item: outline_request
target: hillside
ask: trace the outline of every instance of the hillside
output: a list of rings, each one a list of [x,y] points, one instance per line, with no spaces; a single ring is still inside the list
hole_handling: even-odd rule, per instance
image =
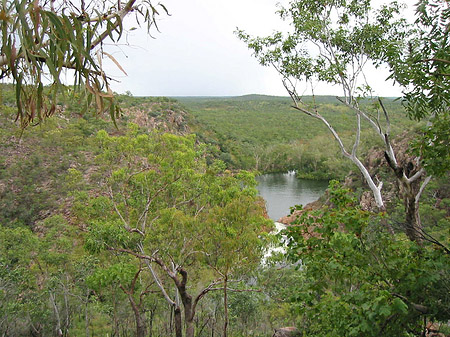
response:
[[[248,95],[237,97],[181,97],[177,98],[187,109],[194,118],[190,123],[193,130],[201,140],[216,149],[216,156],[224,161],[232,168],[255,169],[264,172],[278,172],[290,170],[298,170],[300,176],[319,179],[341,178],[352,168],[342,157],[328,130],[321,122],[300,113],[291,107],[291,98],[260,95]],[[355,128],[353,112],[343,106],[336,98],[329,96],[317,96],[315,102],[319,112],[327,118],[348,144],[352,142],[351,135]],[[392,131],[393,136],[411,129],[417,124],[406,117],[400,102],[393,99],[384,99],[385,105],[391,115]],[[366,151],[379,143],[372,133],[369,126],[363,123],[364,135],[362,142],[362,151]],[[312,104],[312,97],[305,97],[305,102]]]
[[[132,122],[138,125],[140,132],[147,132],[154,129],[181,135],[188,133],[189,128],[187,124],[186,113],[176,100],[165,98],[136,98],[124,95],[119,97],[122,108],[122,116],[118,119],[117,129],[108,116],[99,116],[90,113],[80,116],[78,111],[79,106],[75,100],[61,105],[62,112],[40,124],[21,131],[14,122],[14,110],[10,87],[3,86],[2,96],[4,104],[1,108],[0,121],[0,223],[19,224],[33,227],[36,222],[45,218],[51,214],[69,208],[68,199],[72,187],[67,175],[71,169],[77,169],[94,182],[97,178],[95,156],[99,150],[96,141],[96,133],[102,129],[113,135],[123,135],[129,132],[127,125]]]

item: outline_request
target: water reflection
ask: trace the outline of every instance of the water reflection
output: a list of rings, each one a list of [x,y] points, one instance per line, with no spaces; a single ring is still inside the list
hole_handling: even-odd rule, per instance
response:
[[[328,185],[328,181],[319,181],[313,180],[297,179],[295,173],[290,172],[288,173],[279,173],[262,175],[257,177],[258,185],[257,187],[261,196],[266,200],[268,215],[275,221],[284,216],[289,214],[290,208],[295,205],[304,205],[318,199],[324,192]]]

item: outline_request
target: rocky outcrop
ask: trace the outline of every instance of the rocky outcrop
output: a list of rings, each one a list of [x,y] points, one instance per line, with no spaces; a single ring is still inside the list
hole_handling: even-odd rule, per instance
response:
[[[302,210],[295,210],[292,214],[284,216],[276,221],[286,225],[287,225],[291,224],[297,220],[301,215],[305,211],[309,211],[319,209],[322,205],[323,203],[319,200],[312,202],[304,206]]]
[[[144,129],[150,130],[155,129],[167,132],[184,135],[190,132],[187,123],[187,114],[177,102],[167,99],[167,101],[155,102],[146,102],[145,100],[140,104],[123,109],[123,114],[131,121]]]
[[[440,330],[440,326],[437,324],[432,322],[428,322],[426,328],[426,332],[425,336],[428,337],[446,337],[445,334],[441,333]]]
[[[272,337],[301,337],[302,335],[300,331],[295,327],[282,327],[284,328],[280,328],[276,329]]]

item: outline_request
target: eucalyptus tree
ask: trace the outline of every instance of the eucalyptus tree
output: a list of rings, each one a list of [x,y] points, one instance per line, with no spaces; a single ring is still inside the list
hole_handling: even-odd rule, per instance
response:
[[[148,30],[156,24],[156,17],[162,12],[168,13],[163,4],[155,4],[148,0],[108,1],[84,1],[54,0],[50,1],[34,0],[13,0],[0,2],[1,37],[0,66],[2,71],[0,77],[12,79],[16,89],[17,117],[23,127],[53,114],[57,109],[57,94],[66,91],[61,78],[66,70],[70,70],[68,78],[73,78],[72,85],[86,97],[84,104],[86,108],[94,101],[98,112],[109,111],[113,120],[118,112],[113,93],[109,87],[110,77],[102,68],[102,60],[107,57],[114,62],[122,72],[126,73],[115,58],[105,50],[105,42],[116,44],[124,35],[123,18],[134,12],[137,22],[141,21],[147,25]],[[50,84],[49,92],[43,87],[46,82]]]
[[[271,226],[265,218],[254,187],[254,178],[245,173],[237,174],[224,170],[223,162],[207,165],[203,149],[195,145],[195,136],[182,137],[169,134],[140,134],[132,127],[126,136],[112,137],[101,131],[98,136],[102,152],[99,156],[100,170],[105,178],[103,187],[104,195],[92,198],[81,219],[88,227],[89,232],[86,238],[86,246],[92,253],[108,252],[116,257],[124,256],[133,258],[139,264],[146,266],[145,275],[153,279],[154,286],[174,311],[175,331],[177,336],[182,336],[182,315],[184,310],[185,336],[194,336],[194,320],[199,301],[208,293],[225,289],[232,270],[238,275],[238,265],[249,265],[246,260],[256,263],[263,255],[263,235]]]
[[[389,113],[380,98],[376,98],[365,74],[366,66],[371,64],[378,68],[383,65],[391,65],[392,78],[401,84],[416,83],[405,70],[407,66],[394,68],[394,60],[408,57],[410,42],[419,41],[426,31],[420,28],[414,29],[401,14],[404,7],[395,1],[377,8],[372,7],[370,0],[361,1],[295,0],[286,8],[281,8],[278,12],[281,18],[290,22],[291,31],[285,34],[277,32],[267,37],[251,37],[243,31],[237,31],[239,38],[245,42],[262,65],[274,67],[281,76],[284,86],[292,99],[293,107],[300,112],[325,124],[339,146],[343,155],[355,164],[363,176],[372,193],[376,206],[381,211],[386,211],[386,204],[382,192],[383,182],[380,177],[371,174],[358,153],[361,141],[361,123],[368,123],[378,136],[384,146],[386,161],[394,173],[400,188],[400,192],[405,204],[405,216],[404,231],[411,240],[422,240],[426,235],[422,229],[419,213],[419,201],[424,188],[431,178],[421,165],[419,156],[403,162],[398,161],[392,142]],[[355,129],[353,145],[346,144],[339,133],[327,119],[319,113],[314,100],[310,103],[304,101],[299,93],[303,93],[309,89],[314,96],[314,86],[319,82],[331,84],[340,87],[343,96],[335,98],[354,113]],[[406,98],[416,97],[416,103],[420,98],[413,90]],[[437,23],[441,17],[437,16],[431,21]],[[444,6],[448,2],[439,1],[439,6]],[[427,6],[425,1],[420,2],[420,6]],[[374,104],[362,104],[368,100]],[[425,86],[416,90],[427,90]],[[448,23],[448,14],[445,18]]]

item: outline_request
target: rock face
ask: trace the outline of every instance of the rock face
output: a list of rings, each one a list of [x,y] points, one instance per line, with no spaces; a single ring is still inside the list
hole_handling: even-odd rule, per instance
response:
[[[444,334],[439,332],[440,328],[441,327],[437,324],[429,321],[426,327],[426,332],[425,336],[428,337],[446,337]]]
[[[322,205],[322,201],[317,200],[308,204],[303,207],[303,210],[296,210],[290,215],[285,216],[277,220],[279,221],[276,222],[284,223],[282,224],[288,225],[292,223],[298,219],[304,211],[308,211],[315,210],[319,209]]]
[[[189,128],[187,124],[187,112],[181,107],[177,101],[169,99],[161,98],[158,102],[158,98],[145,98],[140,104],[123,109],[123,114],[131,121],[144,129],[151,130],[155,129],[166,132],[182,135],[189,133]]]
[[[284,328],[280,328],[276,329],[272,337],[300,337],[302,336],[301,331],[294,327],[282,327]]]

